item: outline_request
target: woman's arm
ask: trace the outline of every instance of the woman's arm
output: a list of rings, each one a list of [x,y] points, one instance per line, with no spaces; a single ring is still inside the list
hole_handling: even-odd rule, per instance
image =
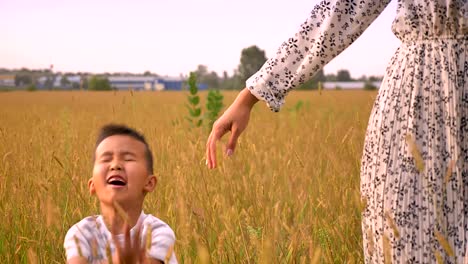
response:
[[[232,155],[238,138],[247,126],[250,116],[251,109],[258,100],[264,100],[273,111],[279,111],[285,100],[286,96],[290,90],[307,81],[311,78],[330,61],[356,40],[384,9],[391,0],[369,0],[365,1],[349,0],[340,0],[330,1],[324,0],[314,7],[309,17],[300,27],[297,33],[282,44],[275,55],[266,62],[259,71],[249,78],[246,83],[247,89],[242,90],[232,104],[214,124],[206,145],[206,163],[209,168],[216,168],[216,144],[224,134],[231,130],[231,135],[226,150],[226,155]]]
[[[269,58],[259,71],[249,78],[246,83],[247,88],[259,99],[265,101],[273,111],[279,111],[289,91],[310,79],[329,62],[355,41],[378,16],[391,0],[368,0],[364,1],[350,0],[324,0],[315,6],[307,19],[299,28],[297,33],[282,43],[275,56]]]

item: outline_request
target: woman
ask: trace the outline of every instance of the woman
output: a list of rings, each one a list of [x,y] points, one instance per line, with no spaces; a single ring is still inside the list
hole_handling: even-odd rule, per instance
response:
[[[468,64],[467,57],[468,9],[467,0],[399,0],[396,17],[391,28],[402,43],[391,60],[370,117],[363,152],[361,172],[361,194],[367,205],[363,212],[362,228],[365,259],[367,263],[381,263],[389,261],[396,263],[430,263],[437,259],[446,263],[468,263],[468,137]],[[264,100],[273,111],[279,111],[288,92],[310,78],[327,63],[352,43],[383,10],[390,1],[367,0],[363,1],[338,0],[334,1],[323,1],[313,8],[310,16],[295,35],[281,45],[275,57],[269,59],[257,73],[247,80],[246,87],[214,125],[208,140],[206,153],[208,168],[216,167],[216,143],[227,132],[232,131],[225,154],[232,155],[238,138],[248,123],[251,109],[258,100]]]

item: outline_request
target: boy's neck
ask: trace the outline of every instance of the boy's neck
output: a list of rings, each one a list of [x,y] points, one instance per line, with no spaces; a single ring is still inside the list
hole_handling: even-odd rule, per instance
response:
[[[109,231],[115,235],[120,234],[125,234],[125,221],[112,205],[101,204],[101,213],[107,226]],[[132,205],[134,206],[122,206],[122,208],[128,216],[128,225],[130,229],[134,227],[137,223],[142,211],[142,205],[138,206]]]

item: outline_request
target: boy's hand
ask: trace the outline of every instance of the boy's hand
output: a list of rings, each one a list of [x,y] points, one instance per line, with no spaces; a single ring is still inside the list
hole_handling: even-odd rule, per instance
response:
[[[144,264],[155,263],[149,259],[146,255],[146,251],[144,246],[142,247],[140,236],[141,234],[141,229],[139,226],[134,239],[131,239],[130,228],[126,221],[124,225],[125,229],[125,233],[123,246],[119,243],[116,237],[113,232],[113,238],[116,248],[116,256],[113,255],[114,263],[121,264]]]

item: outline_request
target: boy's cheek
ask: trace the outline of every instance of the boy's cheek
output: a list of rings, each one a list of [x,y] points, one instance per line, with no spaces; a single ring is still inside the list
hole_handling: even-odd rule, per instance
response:
[[[93,174],[99,173],[103,171],[104,169],[104,168],[103,164],[95,163],[93,167]]]

